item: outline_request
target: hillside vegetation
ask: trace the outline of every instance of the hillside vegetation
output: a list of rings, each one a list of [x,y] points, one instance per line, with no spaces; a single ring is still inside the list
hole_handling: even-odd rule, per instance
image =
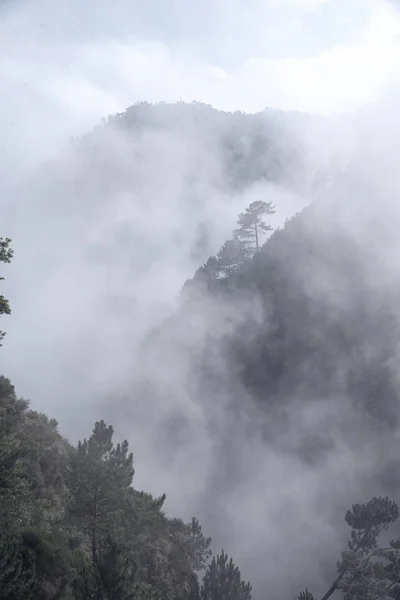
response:
[[[279,489],[247,488],[246,472],[264,471],[268,455],[296,459],[297,469],[306,464],[314,474],[326,471],[329,485],[307,509],[307,540],[296,536],[296,515],[285,513],[285,507],[303,503],[301,488],[279,512],[282,544],[277,550],[260,523],[255,523],[266,546],[253,548],[246,564],[258,561],[264,573],[285,561],[276,552],[288,553],[294,546],[301,569],[280,574],[285,591],[289,580],[299,587],[299,600],[313,600],[320,591],[319,564],[311,564],[319,550],[318,528],[324,518],[337,528],[338,509],[352,532],[335,570],[335,559],[325,568],[323,600],[338,592],[344,600],[384,600],[400,597],[400,541],[386,542],[385,531],[398,520],[399,508],[389,497],[399,493],[397,443],[399,394],[397,367],[399,336],[399,280],[395,265],[398,247],[398,220],[386,221],[378,198],[370,204],[367,191],[358,188],[356,204],[347,201],[351,182],[347,173],[324,198],[287,220],[283,227],[273,230],[269,219],[281,209],[274,199],[259,197],[239,214],[233,235],[183,285],[176,309],[160,326],[154,327],[139,347],[130,397],[111,406],[116,421],[140,420],[140,406],[159,407],[160,417],[149,444],[164,448],[165,469],[169,469],[170,454],[189,454],[192,442],[200,445],[192,475],[205,459],[204,440],[213,440],[209,477],[192,511],[210,514],[205,532],[196,516],[187,521],[165,513],[165,496],[156,497],[136,488],[134,462],[128,441],[114,442],[114,427],[98,419],[90,436],[73,445],[59,432],[57,421],[18,397],[10,380],[0,377],[0,600],[244,600],[283,597],[268,580],[258,581],[256,593],[218,541],[230,533],[229,504],[240,482],[263,503]],[[170,179],[170,170],[186,159],[184,187],[171,186],[168,195],[180,194],[182,207],[206,197],[210,188],[223,190],[228,200],[255,181],[300,181],[302,168],[301,147],[287,137],[287,122],[275,115],[227,115],[201,105],[139,105],[115,116],[76,143],[60,161],[49,164],[33,183],[47,192],[39,208],[48,207],[66,229],[48,233],[62,244],[102,207],[127,190],[148,217],[160,201],[160,191]],[[137,262],[145,272],[152,240],[147,232],[138,243]],[[0,262],[7,263],[13,258],[10,239],[1,239]],[[106,238],[96,245],[96,263],[110,260]],[[330,475],[332,455],[351,463]],[[0,315],[9,315],[13,306],[1,295]],[[348,493],[340,478],[346,472],[355,484]],[[221,159],[215,170],[213,160],[204,163],[205,150]],[[141,189],[158,173],[154,189]],[[359,490],[362,502],[347,501]],[[201,151],[188,141],[200,138]],[[207,187],[197,189],[207,172]],[[171,397],[177,401],[169,411]],[[218,540],[215,548],[209,535]]]

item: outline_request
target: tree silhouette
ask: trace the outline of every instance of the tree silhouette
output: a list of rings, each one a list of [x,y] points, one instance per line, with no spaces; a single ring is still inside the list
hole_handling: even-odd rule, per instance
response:
[[[222,550],[221,554],[213,558],[205,574],[201,591],[201,600],[251,600],[251,587],[250,583],[244,583],[241,578],[241,574],[239,568],[234,565],[232,558],[228,560],[228,555]]]
[[[273,207],[271,202],[255,201],[245,210],[245,212],[240,214],[237,223],[239,227],[234,232],[234,239],[240,241],[248,254],[250,256],[259,251],[259,242],[260,234],[264,232],[272,231],[273,228],[265,223],[264,218],[267,215],[273,215],[275,212],[275,208]]]
[[[11,238],[0,238],[0,262],[6,263],[10,263],[13,256],[13,251],[10,246],[11,242]],[[8,300],[2,295],[0,295],[0,314],[10,314],[11,311]],[[4,337],[7,334],[3,331],[0,331],[0,342]],[[4,277],[0,277],[0,280],[4,280]],[[0,343],[0,347],[2,344]]]
[[[400,540],[392,540],[386,548],[378,548],[378,536],[397,520],[399,513],[398,504],[386,497],[375,497],[366,503],[353,505],[351,510],[346,513],[345,520],[352,529],[348,549],[342,553],[341,561],[337,564],[338,575],[321,600],[328,600],[338,589],[342,592],[344,600],[387,600],[400,597]],[[298,600],[312,600],[312,594],[307,590],[298,596]]]
[[[236,238],[225,242],[217,256],[219,270],[224,276],[228,276],[236,270],[246,259],[246,251],[242,242]]]

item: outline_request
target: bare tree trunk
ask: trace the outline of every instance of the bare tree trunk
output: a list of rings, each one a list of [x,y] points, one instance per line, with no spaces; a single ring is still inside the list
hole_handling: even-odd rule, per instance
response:
[[[344,561],[337,577],[329,589],[326,593],[321,600],[328,600],[337,589],[341,581],[346,573],[348,568]],[[362,540],[358,543],[354,549],[354,552],[358,552],[357,551],[370,531],[366,531],[363,536]]]
[[[346,569],[344,569],[338,576],[324,596],[323,596],[321,600],[328,600],[333,593],[337,590],[338,586],[344,575],[346,571]]]

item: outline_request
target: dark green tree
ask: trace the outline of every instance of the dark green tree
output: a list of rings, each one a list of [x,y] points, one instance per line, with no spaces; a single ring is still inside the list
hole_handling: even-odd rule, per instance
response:
[[[181,291],[181,297],[184,299],[191,299],[197,296],[198,293],[201,297],[202,293],[210,290],[218,277],[219,269],[217,257],[211,256],[203,266],[197,269],[192,279],[185,281]]]
[[[22,532],[21,538],[24,549],[27,550],[34,563],[35,571],[35,580],[36,600],[51,600],[68,598],[68,594],[73,577],[73,572],[71,568],[71,559],[70,554],[67,548],[66,538],[60,535],[49,534],[42,530],[38,529],[27,529]]]
[[[0,600],[30,600],[37,597],[36,592],[35,566],[33,560],[29,554],[17,541],[8,539],[2,534],[0,534]]]
[[[297,599],[298,600],[314,600],[314,596],[309,592],[307,588],[306,589],[305,591],[300,593]]]
[[[201,596],[202,600],[251,600],[251,594],[252,588],[250,584],[242,581],[239,568],[234,565],[232,558],[228,559],[227,554],[223,552],[215,558],[214,556],[205,574],[201,591]]]
[[[217,256],[218,262],[218,270],[225,276],[231,275],[246,259],[246,249],[243,243],[238,239],[233,239],[231,240],[227,240],[222,247]]]
[[[135,581],[136,566],[131,560],[124,547],[108,535],[98,543],[98,548],[97,559],[95,565],[82,564],[78,571],[78,575],[74,587],[77,600],[132,600],[137,597]]]
[[[96,423],[92,435],[89,439],[79,443],[76,453],[72,460],[71,481],[71,489],[72,497],[69,511],[71,519],[84,533],[89,541],[92,565],[97,564],[99,543],[124,525],[124,512],[126,508],[134,473],[133,462],[133,455],[129,452],[127,440],[114,447],[113,440],[113,428],[101,421]]]
[[[10,263],[13,256],[13,251],[10,246],[11,242],[11,238],[0,238],[0,262],[5,263]],[[5,314],[11,314],[11,311],[8,300],[2,295],[0,295],[0,315]],[[7,334],[3,331],[0,331],[0,342],[4,337]],[[0,280],[4,280],[4,277],[0,277]],[[2,344],[0,343],[0,347]]]
[[[342,553],[342,559],[338,564],[338,577],[325,596],[324,600],[328,599],[333,592],[332,589],[337,581],[337,587],[342,591],[345,600],[372,600],[385,599],[398,596],[400,592],[400,543],[393,540],[388,548],[378,548],[378,538],[383,531],[387,530],[389,526],[396,521],[399,515],[399,510],[397,504],[388,498],[376,497],[366,503],[353,505],[352,510],[347,512],[345,519],[348,525],[352,528],[351,539],[348,543],[348,550]]]
[[[196,587],[197,578],[196,573],[205,569],[211,554],[210,548],[211,538],[205,537],[197,519],[193,518],[189,523],[184,523],[181,519],[166,519],[165,526],[165,533],[158,544],[162,559],[154,563],[157,565],[154,582],[157,588],[163,590],[163,595],[172,600],[178,598],[185,600],[191,598]]]
[[[239,227],[234,232],[234,239],[242,243],[248,256],[251,256],[259,250],[260,244],[260,234],[268,232],[273,229],[270,225],[266,224],[264,218],[275,213],[275,209],[271,202],[255,201],[249,205],[245,212],[239,215],[237,223]]]
[[[348,549],[343,552],[341,559],[337,564],[338,575],[321,600],[328,600],[337,591],[341,591],[345,600],[387,600],[400,597],[400,541],[392,540],[388,547],[378,548],[378,536],[396,521],[399,515],[399,510],[397,504],[386,497],[375,497],[366,503],[353,505],[352,510],[347,512],[345,519],[347,523],[351,528],[351,538],[348,543]],[[298,600],[311,600],[312,595],[306,590],[307,598],[301,594]]]
[[[67,483],[70,465],[70,454],[71,448],[58,432],[57,421],[48,418],[45,414],[30,410],[26,412],[21,432],[24,437],[25,454],[23,461],[30,480],[34,499],[32,518],[32,525],[51,532],[53,523],[59,523],[63,517],[69,496],[69,491]]]
[[[193,571],[201,571],[205,568],[212,553],[210,549],[211,538],[204,535],[202,528],[198,520],[193,516],[189,523],[185,524],[183,528],[183,549],[189,560],[190,566]]]
[[[196,272],[194,276],[193,280],[199,287],[199,285],[203,288],[208,290],[210,289],[218,274],[218,262],[216,256],[211,256],[204,265],[204,266],[199,268]]]
[[[28,406],[27,402],[16,397],[14,386],[4,377],[0,377],[0,528],[9,531],[18,530],[29,521],[31,512],[32,504],[31,486],[27,476],[24,460],[26,453],[26,447],[22,432]]]

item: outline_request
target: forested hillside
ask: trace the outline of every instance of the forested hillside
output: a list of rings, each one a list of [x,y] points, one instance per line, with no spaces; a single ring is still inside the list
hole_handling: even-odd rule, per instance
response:
[[[14,387],[3,376],[0,380],[0,506],[1,510],[0,553],[0,599],[5,600],[55,599],[82,600],[186,599],[191,600],[251,600],[251,585],[242,581],[239,570],[224,552],[211,558],[210,538],[205,537],[198,521],[194,517],[188,524],[177,518],[167,518],[162,509],[165,497],[155,498],[132,487],[134,473],[133,458],[126,441],[113,445],[113,428],[102,421],[96,423],[92,435],[74,447],[58,433],[56,421],[29,409],[28,403],[16,397]],[[340,589],[346,598],[396,598],[400,588],[399,554],[400,542],[394,540],[388,548],[377,548],[378,536],[399,517],[398,505],[387,498],[375,498],[365,504],[356,504],[346,514],[346,522],[352,529],[351,540],[338,565],[338,576],[323,598],[327,598]],[[313,595],[307,590],[299,595],[299,600],[313,600]],[[264,598],[270,597],[266,580]]]
[[[396,222],[388,223],[380,210],[379,201],[371,202],[358,213],[354,208],[338,201],[336,192],[285,221],[285,226],[270,233],[269,214],[275,214],[275,207],[263,201],[253,202],[238,219],[238,227],[216,255],[208,259],[183,286],[180,296],[180,307],[172,318],[151,334],[146,345],[147,351],[156,354],[147,360],[150,365],[179,356],[191,356],[190,372],[200,396],[207,397],[214,394],[229,396],[229,402],[240,406],[241,400],[230,393],[233,374],[233,387],[248,395],[270,415],[284,411],[285,403],[292,404],[294,395],[300,403],[339,401],[343,399],[366,425],[395,429],[398,415],[397,350],[399,341],[398,302],[398,271],[393,263],[398,247]],[[259,228],[260,243],[253,228],[258,218]],[[227,370],[221,378],[221,364]]]
[[[317,253],[309,235],[314,229],[319,207],[312,207],[288,222],[260,248],[260,237],[271,229],[266,220],[275,210],[271,203],[253,202],[238,218],[238,227],[216,257],[209,260],[183,288],[181,309],[156,335],[157,348],[165,362],[183,342],[191,364],[191,374],[197,383],[198,400],[218,402],[218,396],[226,398],[225,415],[232,425],[242,411],[243,391],[268,417],[265,443],[281,453],[295,453],[303,461],[314,464],[333,451],[339,435],[350,443],[358,422],[358,434],[367,433],[369,445],[374,443],[374,431],[385,435],[387,448],[393,443],[397,401],[394,370],[389,367],[398,333],[387,293],[367,298],[366,255],[361,256],[336,221],[334,249],[326,228],[319,230]],[[96,422],[91,436],[74,446],[59,434],[57,421],[31,409],[29,403],[17,397],[9,379],[0,377],[0,599],[5,600],[24,599],[63,600],[251,600],[252,586],[241,579],[240,571],[224,551],[212,558],[210,543],[196,517],[187,522],[164,514],[165,495],[157,498],[135,488],[133,457],[127,441],[114,444],[114,430],[103,421]],[[326,600],[339,591],[344,599],[396,599],[400,591],[400,541],[380,542],[380,535],[399,518],[398,504],[387,497],[377,496],[364,503],[354,505],[344,515],[351,534],[347,549],[342,552],[333,581],[322,598]],[[328,403],[332,398],[341,405],[342,417],[333,427],[309,432],[307,440],[296,438],[302,444],[286,447],[281,443],[286,409],[297,411],[293,401]],[[303,287],[282,244],[291,242],[297,245],[296,256],[308,277]],[[204,324],[203,345],[186,346],[195,340],[190,331],[201,316]],[[279,591],[270,592],[267,578],[257,592],[257,598],[280,597]],[[9,239],[2,240],[1,262],[9,262],[13,256]],[[216,331],[215,320],[224,313],[231,331]],[[342,305],[342,310],[328,318],[332,298],[326,291],[338,293],[334,306]],[[313,600],[313,579],[297,600]],[[369,471],[376,483],[388,465],[377,461],[377,472]],[[380,485],[396,491],[397,481],[393,470],[389,480]],[[357,439],[351,449],[357,458],[363,442]],[[11,314],[7,300],[2,297],[3,314]],[[330,275],[325,288],[319,267]],[[301,576],[305,583],[313,569],[312,564]],[[254,309],[237,318],[240,310],[250,306]],[[232,478],[234,464],[223,464]],[[153,351],[154,338],[150,339],[147,352]],[[185,330],[184,338],[178,334],[181,324]],[[234,409],[234,421],[228,415]]]
[[[15,318],[9,325],[10,335],[3,363],[12,381],[26,394],[39,395],[46,411],[56,397],[59,404],[74,402],[80,405],[82,395],[97,403],[126,383],[143,336],[170,313],[182,283],[227,237],[238,213],[253,199],[267,193],[272,195],[277,208],[276,218],[278,223],[310,201],[310,184],[323,181],[328,161],[322,151],[311,150],[321,142],[307,143],[303,134],[316,128],[318,140],[331,139],[332,124],[329,120],[271,110],[258,114],[226,113],[200,103],[156,104],[138,103],[120,115],[113,115],[93,131],[76,140],[14,188],[3,190],[1,201],[4,231],[11,237],[18,251],[8,282]],[[32,366],[22,375],[17,366],[16,355]],[[45,364],[52,374],[44,383],[39,374]],[[46,323],[41,328],[40,344],[33,343],[39,323]],[[67,391],[71,378],[75,383],[72,399]],[[87,414],[86,426],[76,435],[83,435],[90,422]]]
[[[224,544],[232,544],[245,567],[256,573],[258,595],[262,589],[262,568],[270,575],[275,595],[279,595],[277,577],[270,566],[254,567],[255,551],[243,551],[229,530],[237,526],[236,519],[250,505],[253,511],[249,524],[254,539],[268,556],[269,543],[256,528],[261,519],[267,518],[271,536],[271,517],[263,516],[271,510],[281,517],[280,501],[290,513],[273,534],[282,553],[282,561],[294,570],[294,580],[301,581],[308,564],[297,554],[303,546],[321,567],[313,577],[319,591],[334,572],[326,566],[332,550],[319,548],[319,533],[311,515],[317,514],[323,529],[336,530],[339,510],[357,496],[399,492],[397,453],[399,401],[398,359],[399,335],[399,290],[397,210],[391,209],[392,221],[388,222],[379,197],[360,180],[355,183],[346,176],[323,199],[288,220],[257,250],[256,237],[245,218],[269,203],[255,201],[238,219],[238,227],[216,255],[208,259],[183,286],[179,308],[173,317],[150,335],[143,350],[140,382],[131,398],[145,398],[156,406],[170,405],[173,394],[191,401],[181,400],[174,416],[161,420],[159,434],[170,440],[199,435],[213,451],[206,491],[199,491],[199,511],[213,527]],[[284,547],[278,538],[296,530],[293,550]],[[296,514],[309,513],[309,527],[296,524]],[[209,493],[220,500],[217,507],[203,509]],[[292,498],[287,497],[291,476],[299,487]],[[193,452],[201,452],[201,442],[186,442]],[[134,408],[123,402],[124,414],[134,414]],[[234,497],[237,507],[225,510]],[[389,208],[395,196],[383,200]],[[162,432],[167,422],[173,434]],[[268,230],[268,210],[263,218]],[[261,496],[270,489],[272,496]]]
[[[257,181],[264,180],[278,182],[285,180],[298,184],[298,179],[304,177],[304,142],[300,132],[319,118],[295,113],[291,114],[276,110],[267,110],[261,113],[249,114],[240,112],[230,113],[219,111],[208,105],[195,102],[189,104],[181,102],[176,104],[161,103],[156,105],[145,103],[138,103],[128,108],[125,112],[110,116],[104,123],[83,139],[84,144],[91,144],[105,130],[114,129],[121,132],[130,139],[139,138],[147,133],[160,134],[175,134],[185,150],[190,152],[191,143],[205,145],[214,157],[220,157],[221,167],[219,174],[216,165],[214,175],[220,179],[216,183],[236,193]],[[201,168],[207,166],[200,163],[194,177],[201,178]]]
[[[35,410],[43,400],[34,396],[32,405],[17,396],[6,372],[0,380],[0,600],[35,598],[42,600],[251,600],[321,597],[326,600],[335,592],[346,600],[397,598],[400,590],[399,543],[377,538],[398,519],[398,505],[385,496],[398,497],[398,386],[399,296],[397,189],[385,198],[351,166],[318,201],[285,220],[281,189],[298,188],[311,200],[316,166],[308,170],[303,146],[293,122],[312,123],[312,118],[302,116],[225,114],[203,105],[139,105],[113,117],[74,144],[10,196],[3,227],[13,240],[2,239],[0,262],[11,263],[2,289],[11,289],[10,304],[2,295],[0,309],[6,332],[2,353],[13,347],[8,364],[22,381],[47,391],[51,410]],[[65,439],[79,437],[88,412],[101,412],[90,436],[77,443]],[[166,481],[175,507],[197,518],[179,518],[179,510],[168,509],[162,489]],[[182,287],[174,311],[169,303],[161,320],[156,304],[177,295]],[[161,494],[144,493],[136,482],[148,470],[151,488]],[[235,211],[232,236],[221,222]],[[135,475],[131,447],[141,459]],[[65,432],[60,414],[74,424]]]

